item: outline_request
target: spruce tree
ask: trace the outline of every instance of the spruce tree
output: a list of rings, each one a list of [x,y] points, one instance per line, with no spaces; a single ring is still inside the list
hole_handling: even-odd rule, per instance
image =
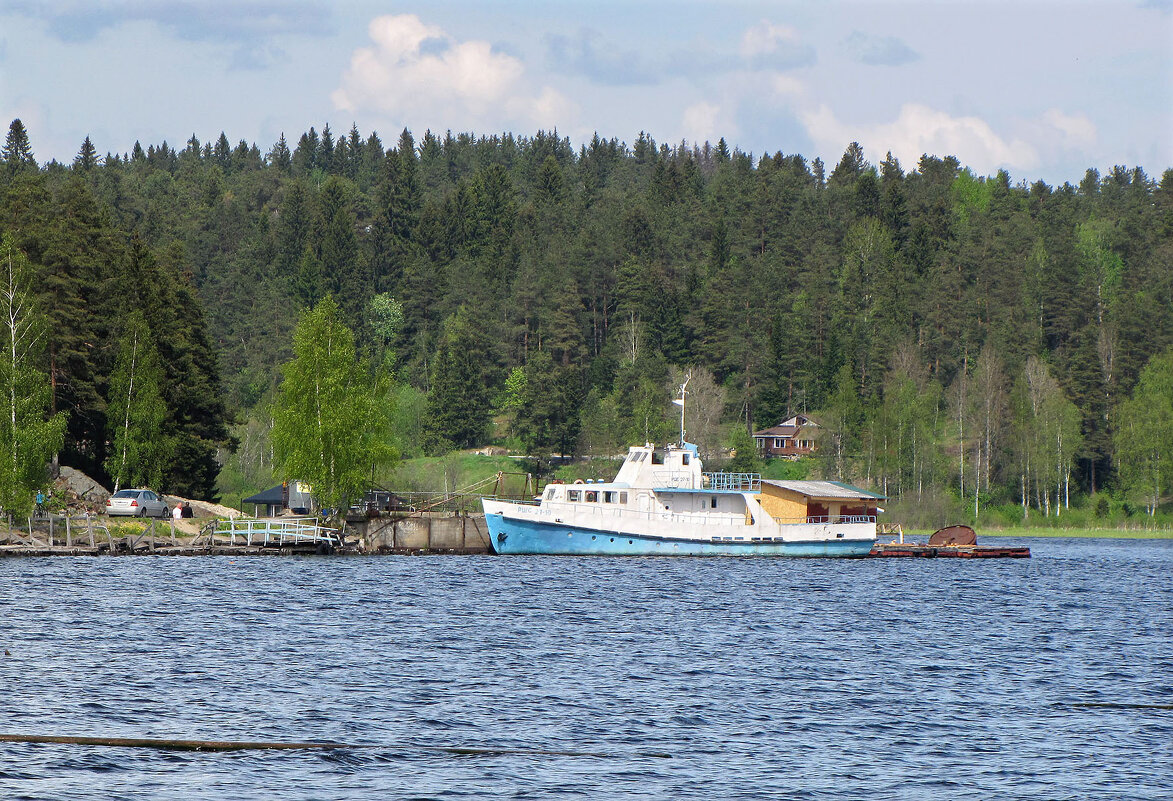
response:
[[[6,174],[10,178],[19,173],[30,170],[36,170],[37,166],[27,132],[19,118],[12,120],[3,147],[0,151],[0,160],[4,165]]]
[[[74,169],[83,172],[88,172],[94,168],[99,162],[96,150],[88,135],[85,138],[73,163]]]

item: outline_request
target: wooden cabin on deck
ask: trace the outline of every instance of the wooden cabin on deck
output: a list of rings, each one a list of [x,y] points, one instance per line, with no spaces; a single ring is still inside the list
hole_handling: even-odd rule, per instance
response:
[[[877,504],[886,497],[842,482],[822,481],[794,481],[762,479],[759,501],[763,509],[780,523],[867,522],[874,521],[881,509]],[[853,520],[853,518],[869,518],[870,520]]]

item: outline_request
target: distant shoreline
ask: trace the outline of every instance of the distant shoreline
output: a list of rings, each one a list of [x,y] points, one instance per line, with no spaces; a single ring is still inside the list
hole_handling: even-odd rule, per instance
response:
[[[1173,539],[1173,529],[1148,530],[1104,528],[1046,528],[1034,527],[1012,528],[983,528],[979,525],[974,527],[979,539],[992,537],[1075,538],[1140,539],[1151,539],[1158,540]],[[917,530],[905,532],[905,536],[929,536],[932,530]]]

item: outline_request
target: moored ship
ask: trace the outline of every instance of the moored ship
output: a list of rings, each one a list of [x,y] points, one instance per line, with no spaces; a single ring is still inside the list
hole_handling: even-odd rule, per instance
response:
[[[540,498],[532,501],[482,500],[492,548],[499,554],[696,555],[836,557],[866,557],[875,541],[877,504],[884,497],[835,481],[767,481],[755,473],[706,473],[693,443],[657,447],[651,444],[631,447],[613,481],[547,485]]]

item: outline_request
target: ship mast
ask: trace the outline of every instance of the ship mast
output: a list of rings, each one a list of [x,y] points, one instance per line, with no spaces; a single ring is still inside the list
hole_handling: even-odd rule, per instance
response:
[[[679,399],[674,399],[673,404],[681,406],[680,445],[683,447],[686,441],[685,424],[685,399],[687,394],[686,387],[692,377],[691,369],[686,376],[684,381],[680,387],[680,395]]]

